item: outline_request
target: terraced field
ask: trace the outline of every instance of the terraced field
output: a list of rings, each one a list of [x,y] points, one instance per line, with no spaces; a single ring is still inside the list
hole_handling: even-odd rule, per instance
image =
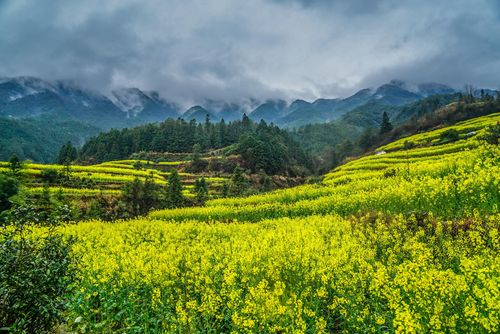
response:
[[[42,164],[26,163],[22,171],[29,192],[35,195],[42,192],[44,181],[41,176],[44,170],[54,170],[60,173],[67,173],[71,178],[75,178],[83,181],[76,187],[69,187],[53,186],[49,187],[52,192],[60,192],[65,195],[71,197],[91,197],[100,193],[110,195],[118,195],[125,184],[131,182],[136,178],[138,178],[143,181],[148,177],[152,177],[155,182],[161,185],[166,185],[166,181],[172,168],[177,168],[189,161],[165,162],[160,162],[156,163],[152,161],[142,160],[121,160],[106,162],[101,164],[85,166],[81,165],[71,165],[67,168],[61,165]],[[199,177],[204,176],[213,195],[219,193],[223,183],[227,179],[220,177],[216,177],[186,173],[179,173],[184,187],[184,194],[189,197],[194,195],[192,192],[195,180]],[[8,171],[8,162],[0,162],[0,171]]]
[[[112,224],[96,221],[66,227],[64,233],[78,238],[73,253],[81,259],[80,281],[69,303],[69,319],[78,319],[77,323],[68,322],[73,329],[84,332],[229,332],[266,333],[287,332],[310,333],[353,332],[383,333],[458,332],[493,333],[500,331],[500,190],[500,149],[481,140],[487,126],[500,121],[500,113],[454,125],[460,136],[457,141],[443,141],[441,133],[449,129],[441,129],[403,139],[380,148],[377,153],[349,162],[326,175],[322,184],[302,186],[244,198],[227,198],[208,201],[205,207],[185,208],[152,212],[148,218]],[[414,142],[410,149],[406,141]]]
[[[340,214],[345,216],[364,211],[386,212],[392,214],[414,211],[433,212],[446,218],[469,216],[476,212],[486,213],[498,211],[500,202],[499,185],[500,170],[498,165],[500,154],[498,147],[487,147],[481,139],[487,126],[495,124],[500,121],[499,113],[456,124],[458,125],[402,139],[380,148],[377,153],[354,160],[336,169],[325,176],[322,185],[308,185],[245,198],[233,198],[208,201],[204,207],[157,211],[150,214],[150,219],[169,220],[191,220],[257,221],[270,218],[306,216],[317,214]],[[460,134],[460,139],[452,142],[440,142],[440,137],[443,132],[455,128]],[[408,141],[414,142],[411,149],[403,149]]]
[[[460,133],[457,141],[444,140],[441,134],[450,128],[437,130],[402,139],[380,148],[376,153],[352,161],[327,174],[321,184],[302,186],[244,198],[227,198],[208,201],[205,206],[151,212],[148,218],[112,223],[93,221],[65,226],[61,231],[64,236],[77,238],[71,254],[78,259],[78,279],[68,297],[65,331],[89,333],[395,333],[499,333],[500,327],[500,147],[487,144],[482,138],[488,126],[500,122],[500,113],[451,126]],[[149,172],[149,168],[135,172],[128,162],[115,162],[95,167],[99,174],[130,176]],[[155,170],[155,177],[163,177],[168,171]],[[130,174],[114,174],[115,169],[128,170]]]

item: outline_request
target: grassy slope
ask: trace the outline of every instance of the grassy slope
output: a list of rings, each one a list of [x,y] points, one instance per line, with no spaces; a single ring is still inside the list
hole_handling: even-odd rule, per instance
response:
[[[113,224],[89,222],[68,226],[64,233],[78,237],[73,253],[80,258],[80,282],[68,301],[68,326],[80,332],[186,332],[254,332],[267,333],[286,332],[309,333],[345,332],[459,332],[492,333],[500,331],[500,239],[499,148],[484,145],[479,139],[485,126],[500,121],[500,113],[455,125],[463,135],[460,141],[427,146],[439,137],[441,129],[412,137],[385,146],[386,154],[365,156],[338,168],[326,176],[322,185],[308,185],[245,198],[232,198],[209,201],[207,207],[157,211],[147,218]],[[403,150],[404,140],[412,140],[418,147]],[[477,135],[464,137],[473,128]]]
[[[205,207],[158,211],[150,214],[150,218],[166,220],[224,220],[257,221],[268,218],[305,216],[316,214],[338,213],[345,216],[363,211],[381,211],[389,213],[404,213],[417,210],[431,212],[443,217],[459,217],[472,214],[473,209],[485,212],[496,212],[500,198],[498,187],[499,181],[498,148],[484,148],[484,142],[479,140],[485,127],[500,121],[499,113],[459,123],[457,125],[401,139],[379,149],[389,151],[380,155],[373,154],[347,163],[326,175],[322,185],[308,185],[245,198],[222,199],[209,201]],[[440,134],[451,127],[461,132],[461,140],[449,143],[438,143]],[[412,141],[417,147],[406,150],[402,149],[405,141]]]
[[[175,168],[186,162],[184,161],[155,163],[151,161],[142,160],[120,160],[118,161],[112,161],[96,165],[85,166],[77,165],[71,165],[70,168],[71,177],[78,178],[87,180],[78,188],[74,188],[54,186],[50,187],[51,191],[56,192],[60,191],[65,195],[75,198],[92,197],[100,193],[108,195],[120,195],[120,190],[127,183],[133,181],[136,177],[142,180],[151,175],[155,182],[161,185],[165,185],[169,172],[164,169]],[[42,192],[43,188],[43,181],[40,177],[43,170],[52,169],[63,172],[65,168],[63,165],[26,163],[24,167],[23,172],[29,193],[38,194]],[[186,173],[179,173],[184,187],[184,192],[186,196],[194,196],[192,192],[194,180],[200,175]],[[225,179],[220,177],[205,177],[212,191],[220,188]],[[8,170],[8,162],[0,162],[0,172]],[[134,164],[138,161],[142,164],[140,169],[134,168]]]

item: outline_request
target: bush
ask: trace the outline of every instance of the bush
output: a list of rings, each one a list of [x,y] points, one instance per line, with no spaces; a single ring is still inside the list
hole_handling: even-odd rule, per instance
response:
[[[80,207],[80,214],[79,219],[83,220],[94,219],[100,219],[106,221],[115,221],[121,219],[125,219],[130,218],[134,214],[129,212],[131,209],[130,205],[128,205],[123,201],[121,199],[114,196],[110,196],[99,194],[88,203],[88,205]]]
[[[486,131],[485,135],[481,138],[490,144],[494,145],[498,145],[500,140],[500,123],[496,123],[498,124],[490,126],[486,129]]]
[[[74,271],[70,254],[73,241],[56,233],[54,227],[68,218],[63,207],[53,211],[50,215],[39,215],[40,209],[30,204],[26,204],[10,211],[9,219],[10,225],[0,232],[0,325],[7,326],[12,332],[43,333],[53,332],[54,326],[61,321],[62,312],[66,302],[64,297],[74,276]],[[39,226],[43,224],[45,228],[43,233]]]
[[[5,210],[9,209],[11,206],[10,198],[15,195],[18,191],[18,181],[14,178],[1,174],[0,175],[0,213]]]
[[[453,129],[449,129],[441,133],[440,137],[442,141],[447,142],[455,141],[459,139],[459,134],[457,130]]]
[[[59,177],[59,174],[57,170],[52,168],[46,168],[48,169],[44,169],[41,171],[40,178],[44,181],[50,184],[54,184],[58,181]]]
[[[404,149],[407,150],[414,148],[416,146],[414,142],[406,140],[404,143]]]
[[[395,177],[396,175],[396,170],[392,168],[385,170],[383,175],[384,175],[385,178]]]

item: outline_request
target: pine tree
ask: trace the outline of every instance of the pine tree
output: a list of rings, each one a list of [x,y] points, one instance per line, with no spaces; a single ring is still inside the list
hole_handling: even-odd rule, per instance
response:
[[[236,196],[240,196],[244,194],[246,191],[248,187],[247,182],[243,174],[243,170],[241,167],[237,166],[234,170],[231,179],[230,189],[231,193],[232,194]]]
[[[229,181],[228,183],[227,181],[223,183],[221,192],[221,196],[224,197],[228,197],[230,194],[230,186]]]
[[[204,177],[203,177],[196,179],[194,188],[196,196],[196,201],[199,205],[203,205],[205,202],[208,196],[208,189],[206,181]]]
[[[141,199],[143,196],[143,185],[141,180],[137,176],[133,181],[128,183],[123,190],[123,201],[127,204],[128,210],[133,216],[138,216],[141,212]]]
[[[383,113],[382,122],[380,128],[380,133],[381,135],[391,131],[393,128],[392,124],[390,122],[388,114],[385,112]]]
[[[182,186],[180,177],[176,169],[173,169],[170,174],[168,178],[168,182],[166,192],[166,208],[172,208],[181,207],[184,203],[184,198],[182,192]]]

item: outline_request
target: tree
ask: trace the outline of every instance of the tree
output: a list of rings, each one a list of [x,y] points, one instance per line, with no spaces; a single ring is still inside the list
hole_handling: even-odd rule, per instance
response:
[[[137,176],[133,181],[126,184],[123,190],[123,200],[127,205],[128,209],[133,216],[137,216],[141,214],[142,210],[141,205],[143,193],[143,185],[140,179]]]
[[[473,103],[475,102],[475,98],[474,96],[475,92],[475,88],[472,85],[468,84],[466,84],[464,90],[464,102],[467,103]]]
[[[191,162],[188,168],[190,172],[198,173],[202,171],[208,166],[208,162],[202,159],[201,156],[200,151],[201,153],[201,148],[200,144],[197,143],[193,145],[193,152],[191,158]]]
[[[181,207],[184,203],[184,197],[182,193],[182,186],[180,177],[176,169],[173,169],[170,174],[168,178],[168,182],[166,190],[166,208],[172,208]]]
[[[58,164],[66,164],[75,160],[76,160],[78,155],[77,150],[72,144],[69,140],[67,143],[62,146],[59,152],[58,158],[57,160]]]
[[[10,201],[11,197],[17,194],[18,190],[18,182],[16,179],[0,173],[0,212],[7,210],[11,207],[12,203]]]
[[[365,151],[367,150],[374,145],[376,137],[373,135],[373,129],[371,128],[366,128],[359,140],[358,145]]]
[[[20,172],[23,167],[23,166],[20,160],[16,154],[13,154],[10,159],[9,162],[9,168],[12,175],[12,176],[17,177],[20,175]]]
[[[43,169],[40,174],[40,178],[46,183],[51,184],[55,184],[57,181],[59,177],[59,174],[57,170],[52,168],[46,168],[48,169]]]
[[[137,170],[141,170],[143,167],[143,166],[140,160],[136,160],[135,162],[134,160],[133,167],[133,168]]]
[[[387,112],[384,112],[382,118],[382,120],[380,128],[380,133],[381,135],[391,131],[393,128],[392,124],[390,122]]]
[[[237,166],[234,170],[231,178],[230,191],[232,195],[239,196],[243,195],[246,191],[248,187],[247,181],[243,174],[243,170],[241,167]]]
[[[454,141],[459,140],[459,132],[455,129],[448,129],[440,134],[440,139],[445,142],[450,142]]]
[[[208,187],[206,181],[204,177],[203,177],[196,179],[194,187],[195,192],[196,196],[196,201],[199,205],[203,205],[205,202],[208,196]]]
[[[222,186],[221,192],[221,196],[224,197],[228,197],[230,194],[230,186],[229,182],[225,181]]]

